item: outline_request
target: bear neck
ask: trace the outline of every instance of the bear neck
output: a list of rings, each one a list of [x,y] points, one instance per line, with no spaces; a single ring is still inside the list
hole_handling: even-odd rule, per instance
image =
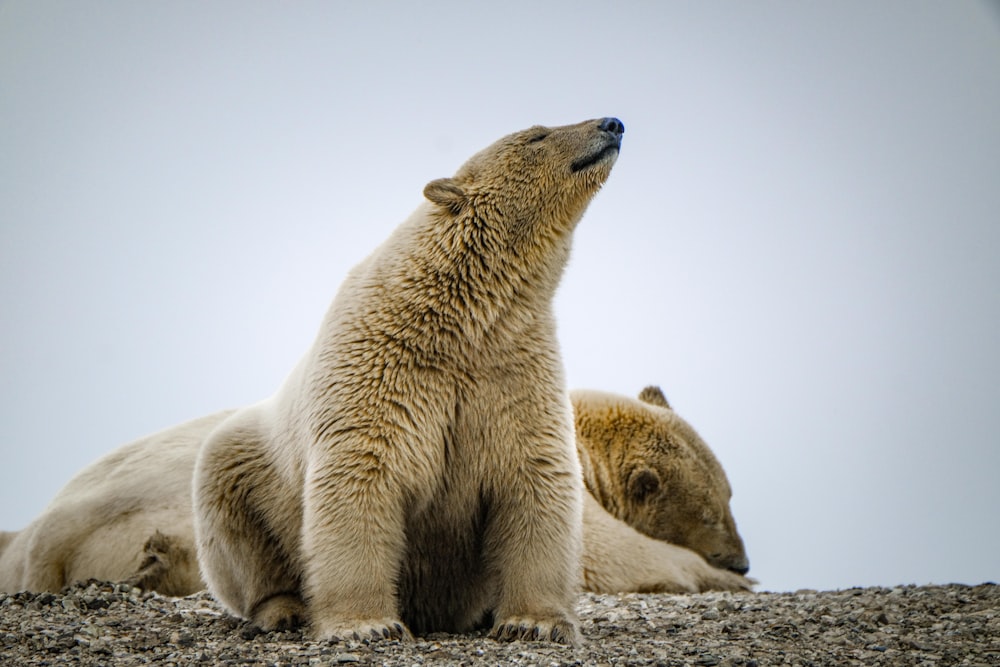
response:
[[[620,480],[620,476],[615,474],[616,464],[610,460],[610,448],[590,447],[591,443],[599,441],[577,433],[577,445],[585,486],[594,498],[611,514],[621,519],[625,509],[618,500],[624,497],[624,490]]]
[[[478,340],[485,336],[495,337],[505,333],[516,335],[535,323],[539,315],[550,313],[552,301],[568,260],[571,248],[572,230],[560,230],[543,222],[537,226],[549,230],[548,234],[512,234],[499,223],[492,223],[481,215],[467,215],[443,225],[433,218],[440,212],[431,211],[413,233],[423,238],[419,245],[425,251],[400,255],[386,283],[399,291],[399,302],[408,317],[445,326],[450,331]]]
[[[329,309],[318,336],[306,357],[317,364],[312,367],[326,369],[341,364],[347,340],[355,347],[362,334],[377,356],[396,355],[402,350],[429,366],[446,357],[481,362],[482,350],[522,346],[526,340],[555,340],[552,301],[571,250],[572,233],[556,234],[528,245],[524,239],[513,245],[494,227],[478,219],[440,220],[444,213],[427,201],[380,246],[348,274]],[[341,327],[342,317],[349,312],[363,326],[345,337]],[[312,370],[307,381],[322,383],[326,372]],[[285,383],[293,385],[304,379],[297,371]]]

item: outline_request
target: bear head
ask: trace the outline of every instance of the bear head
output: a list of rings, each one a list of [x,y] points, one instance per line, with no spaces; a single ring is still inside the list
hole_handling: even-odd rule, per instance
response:
[[[748,560],[730,508],[731,489],[724,471],[712,452],[691,426],[674,412],[658,387],[646,387],[637,400],[595,391],[576,391],[572,393],[578,446],[587,488],[610,513],[650,537],[688,548],[700,554],[712,565],[742,574],[749,570]]]
[[[516,248],[550,238],[564,238],[580,219],[592,197],[608,177],[619,152],[624,126],[617,118],[602,118],[567,126],[553,127],[537,126],[505,136],[473,156],[451,177],[431,181],[424,189],[424,196],[442,210],[473,226],[498,225],[502,228],[492,230],[498,241]]]

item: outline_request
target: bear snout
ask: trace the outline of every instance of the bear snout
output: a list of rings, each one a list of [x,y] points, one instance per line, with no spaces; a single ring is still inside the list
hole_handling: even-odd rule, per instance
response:
[[[618,119],[614,117],[604,117],[599,124],[599,129],[609,132],[619,138],[624,134],[624,124]]]
[[[598,121],[597,129],[603,134],[594,135],[589,143],[591,153],[574,161],[570,166],[570,170],[574,173],[582,171],[598,163],[607,158],[611,157],[612,161],[620,149],[624,126],[619,119],[612,117],[605,117]],[[589,129],[594,127],[591,120],[584,126]]]
[[[740,575],[746,575],[749,571],[749,560],[745,557],[740,557],[733,560],[725,565],[725,568]]]

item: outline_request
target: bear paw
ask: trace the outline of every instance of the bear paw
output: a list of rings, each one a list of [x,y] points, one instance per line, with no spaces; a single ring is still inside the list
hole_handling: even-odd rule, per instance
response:
[[[359,619],[344,621],[329,621],[321,623],[314,623],[313,634],[314,638],[319,641],[339,642],[349,640],[361,641],[367,643],[372,641],[391,640],[398,640],[407,641],[412,640],[412,635],[406,626],[400,621],[390,618],[381,619]]]
[[[753,591],[753,586],[757,584],[757,580],[726,570],[714,569],[714,571],[702,575],[699,579],[697,592],[716,591],[731,591],[736,592]]]
[[[306,615],[305,605],[299,596],[292,594],[279,594],[268,598],[256,606],[250,616],[250,621],[264,632],[289,630],[300,625],[305,621]]]
[[[495,625],[490,634],[495,639],[506,641],[517,640],[534,640],[551,641],[564,644],[577,645],[579,641],[577,628],[574,622],[564,617],[559,616],[540,619],[516,616],[507,618]]]
[[[681,561],[688,583],[687,592],[729,591],[738,592],[752,590],[757,581],[729,570],[724,570],[711,565],[698,555],[685,550],[679,553],[686,558]]]
[[[143,547],[143,559],[138,570],[130,577],[124,580],[123,583],[145,590],[155,590],[164,594],[162,585],[169,577],[171,567],[177,547],[174,541],[157,530],[145,543]]]

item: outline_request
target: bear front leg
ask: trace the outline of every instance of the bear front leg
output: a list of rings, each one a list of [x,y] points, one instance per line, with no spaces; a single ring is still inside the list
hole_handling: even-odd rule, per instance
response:
[[[754,582],[741,575],[711,566],[698,554],[688,549],[651,538],[610,514],[591,494],[584,491],[584,548],[581,567],[581,577],[584,590],[597,593],[637,592],[680,593],[701,592],[717,590],[736,591],[751,590]]]
[[[386,639],[407,639],[412,636],[398,616],[397,581],[405,548],[405,534],[402,495],[398,481],[388,474],[380,457],[373,453],[353,454],[342,451],[335,457],[324,455],[311,465],[307,474],[303,531],[303,550],[305,555],[306,593],[314,638],[323,641]]]
[[[579,640],[574,607],[577,590],[581,544],[581,480],[577,467],[558,459],[546,460],[546,456],[531,456],[519,466],[518,480],[511,480],[507,491],[491,509],[487,554],[499,575],[499,596],[492,635],[499,639],[541,639],[576,645]]]

